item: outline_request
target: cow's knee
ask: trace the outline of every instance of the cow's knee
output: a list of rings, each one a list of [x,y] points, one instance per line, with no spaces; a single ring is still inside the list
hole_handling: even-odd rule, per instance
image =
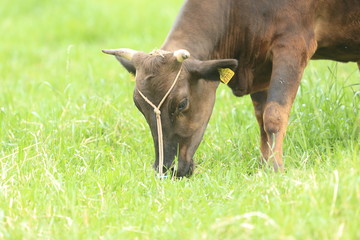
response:
[[[282,130],[284,123],[285,120],[286,122],[286,116],[284,110],[282,106],[275,102],[271,102],[266,105],[263,115],[264,129],[268,136],[269,137],[276,135]]]
[[[272,162],[275,171],[283,171],[282,154],[282,144],[286,129],[288,117],[288,113],[286,107],[279,104],[275,102],[271,102],[266,105],[263,116],[264,122],[264,130],[266,133],[268,141],[267,142],[269,150],[266,157],[265,155],[265,160]]]

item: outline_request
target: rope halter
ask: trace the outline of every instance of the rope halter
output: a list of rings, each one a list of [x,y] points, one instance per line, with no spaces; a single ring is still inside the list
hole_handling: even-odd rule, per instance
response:
[[[162,105],[174,87],[180,75],[182,69],[182,65],[179,71],[177,74],[175,79],[170,88],[157,106],[154,104],[138,89],[137,90],[144,100],[153,108],[156,115],[157,125],[158,138],[159,158],[159,173],[160,177],[163,177],[164,152],[163,147],[163,138],[161,118],[161,113],[160,109]],[[119,49],[103,49],[102,51],[107,54],[118,56],[126,59],[131,62],[133,57],[139,52],[134,50],[125,48]],[[187,50],[181,49],[174,51],[173,54],[177,61],[181,63],[186,59],[190,57],[190,53]],[[150,53],[152,55],[159,55],[164,57],[164,54],[171,53],[164,50],[155,50]]]
[[[158,139],[159,162],[159,177],[164,177],[163,168],[164,162],[164,158],[163,137],[162,126],[161,117],[161,113],[160,109],[162,105],[173,89],[177,82],[179,78],[182,68],[181,66],[180,68],[176,76],[176,77],[171,86],[157,106],[150,101],[138,88],[137,90],[141,96],[154,110],[154,112],[156,116],[157,127]]]

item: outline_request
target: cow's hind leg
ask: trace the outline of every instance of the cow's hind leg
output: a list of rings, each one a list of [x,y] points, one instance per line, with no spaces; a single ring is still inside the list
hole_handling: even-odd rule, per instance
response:
[[[276,43],[272,50],[273,62],[273,66],[270,83],[268,90],[266,103],[263,110],[263,126],[267,138],[268,150],[263,151],[263,156],[269,163],[273,165],[275,171],[283,171],[282,150],[283,140],[285,136],[288,120],[290,110],[298,89],[305,66],[315,50],[315,45],[310,42],[306,42],[301,36],[295,39],[286,39],[286,41]]]
[[[261,145],[262,161],[266,163],[266,161],[265,157],[268,156],[269,149],[267,137],[264,127],[263,115],[266,102],[267,98],[267,91],[265,90],[266,91],[262,91],[251,94],[251,96],[255,112],[255,115],[259,125],[260,131],[260,141]]]

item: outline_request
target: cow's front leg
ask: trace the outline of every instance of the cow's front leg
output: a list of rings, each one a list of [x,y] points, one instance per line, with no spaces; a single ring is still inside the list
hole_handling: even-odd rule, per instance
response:
[[[283,140],[285,136],[288,120],[290,110],[298,89],[303,72],[303,71],[315,48],[308,48],[313,44],[303,44],[306,43],[298,40],[302,38],[297,39],[292,41],[288,40],[287,44],[282,43],[274,47],[272,52],[273,56],[273,65],[270,83],[268,90],[266,103],[263,110],[263,119],[264,129],[267,139],[268,149],[263,150],[263,155],[267,162],[273,165],[275,171],[283,171],[282,150]]]

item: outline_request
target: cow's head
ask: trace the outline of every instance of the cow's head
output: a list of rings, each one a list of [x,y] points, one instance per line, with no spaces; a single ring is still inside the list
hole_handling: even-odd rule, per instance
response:
[[[181,68],[180,74],[174,87],[164,101],[160,109],[163,135],[164,149],[164,171],[168,170],[173,168],[173,161],[178,152],[178,161],[177,176],[188,176],[192,174],[194,167],[193,156],[202,138],[213,109],[215,98],[215,94],[220,78],[219,73],[219,69],[227,68],[234,69],[237,65],[237,60],[231,59],[202,61],[190,58],[190,53],[185,50],[180,50],[173,52],[168,52],[159,50],[149,54],[128,49],[114,49],[110,50],[103,50],[104,53],[115,55],[122,65],[131,73],[135,75],[136,81],[136,85],[133,96],[135,104],[140,111],[144,116],[150,127],[154,142],[156,155],[156,159],[153,167],[158,170],[159,161],[158,138],[156,118],[153,107],[148,104],[140,94],[140,92],[157,107],[158,105],[172,85]]]

